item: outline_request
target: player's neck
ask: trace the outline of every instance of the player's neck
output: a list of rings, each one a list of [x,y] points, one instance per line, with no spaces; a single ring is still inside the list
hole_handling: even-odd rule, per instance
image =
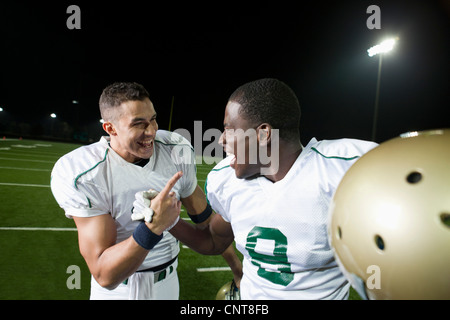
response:
[[[303,148],[300,142],[296,143],[291,143],[285,142],[280,140],[278,159],[278,164],[271,163],[268,169],[269,173],[264,175],[266,178],[274,183],[283,179],[289,171],[295,162],[302,151]]]

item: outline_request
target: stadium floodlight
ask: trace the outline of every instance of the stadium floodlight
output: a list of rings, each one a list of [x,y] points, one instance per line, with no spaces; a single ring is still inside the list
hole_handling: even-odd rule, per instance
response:
[[[398,37],[394,38],[390,38],[372,47],[367,50],[369,57],[372,57],[376,55],[379,55],[378,75],[377,80],[377,84],[375,101],[374,114],[372,132],[372,141],[375,141],[376,137],[377,120],[378,114],[379,95],[381,75],[382,59],[383,54],[388,52],[392,50],[394,46],[398,39]]]
[[[397,38],[390,38],[392,39],[388,39],[372,47],[367,50],[369,57],[375,56],[375,55],[383,53],[386,53],[392,50],[397,40]]]

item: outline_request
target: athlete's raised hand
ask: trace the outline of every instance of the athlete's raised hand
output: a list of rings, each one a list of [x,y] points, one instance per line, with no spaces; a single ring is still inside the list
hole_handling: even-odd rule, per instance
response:
[[[169,180],[164,188],[160,191],[158,195],[151,200],[150,207],[154,212],[151,222],[146,222],[148,227],[156,234],[162,234],[162,232],[171,227],[178,221],[181,207],[181,202],[177,198],[175,192],[171,191],[175,185],[178,180],[183,176],[183,172],[179,171]]]

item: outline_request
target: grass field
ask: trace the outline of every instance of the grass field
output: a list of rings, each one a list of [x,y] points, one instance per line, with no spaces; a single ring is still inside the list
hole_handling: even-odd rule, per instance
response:
[[[77,234],[73,220],[67,219],[53,197],[50,187],[50,174],[54,164],[59,157],[80,145],[54,142],[6,139],[0,142],[0,299],[47,299],[89,299],[90,274],[85,262],[79,252]],[[231,270],[222,270],[227,265],[221,256],[203,256],[181,245],[178,270],[180,282],[180,300],[212,300],[221,286],[232,279]],[[78,266],[81,271],[81,289],[68,289],[66,282],[73,273],[67,271],[69,266]],[[214,166],[201,164],[197,167],[199,185],[203,188],[208,171]],[[360,298],[352,289],[350,299]],[[207,269],[218,267],[220,271],[212,271]],[[183,210],[182,218],[188,217]]]

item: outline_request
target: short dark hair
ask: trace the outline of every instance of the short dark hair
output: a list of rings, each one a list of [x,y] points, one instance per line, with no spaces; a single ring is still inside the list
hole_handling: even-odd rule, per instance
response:
[[[137,100],[142,101],[146,98],[149,98],[149,94],[145,88],[140,84],[133,82],[117,82],[110,85],[104,89],[100,97],[99,104],[100,112],[103,120],[108,121],[112,120],[113,115],[111,111],[114,108],[120,106],[124,102],[129,101],[133,101]]]
[[[263,123],[268,123],[275,129],[279,129],[279,137],[286,141],[293,141],[299,139],[300,114],[301,114],[299,101],[291,88],[283,82],[279,80],[271,78],[266,78],[247,83],[236,89],[228,100],[234,102],[241,104],[240,115],[255,125]]]

